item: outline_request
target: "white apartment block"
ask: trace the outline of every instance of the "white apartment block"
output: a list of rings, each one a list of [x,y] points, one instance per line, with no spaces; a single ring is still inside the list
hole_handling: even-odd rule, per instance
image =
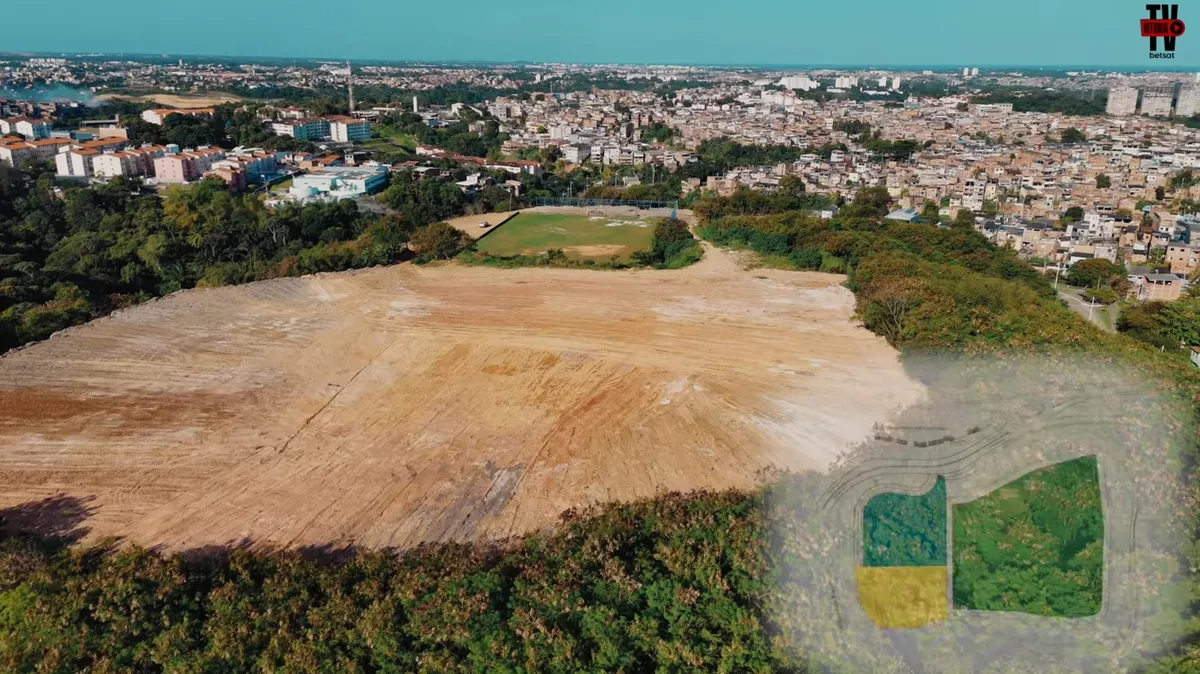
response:
[[[367,140],[371,137],[371,126],[369,121],[347,117],[333,117],[328,119],[329,131],[329,137],[335,142],[357,142]]]
[[[52,161],[58,152],[72,143],[65,139],[43,139],[39,140],[0,144],[0,162],[4,162],[12,166],[19,166],[29,161]]]
[[[43,120],[18,117],[7,119],[0,119],[0,134],[18,134],[29,140],[38,140],[50,138],[51,124]]]
[[[328,120],[316,118],[277,122],[272,123],[272,129],[278,135],[294,137],[298,140],[322,140],[330,137],[330,124]]]
[[[1187,85],[1181,88],[1175,111],[1176,116],[1185,117],[1189,117],[1200,113],[1200,85]]]
[[[101,154],[93,159],[93,173],[98,177],[111,177],[140,175],[139,163],[136,156],[123,152],[108,154]]]
[[[1135,114],[1137,109],[1138,93],[1138,89],[1131,87],[1114,87],[1109,90],[1106,112],[1111,115],[1126,116]]]
[[[1169,117],[1171,113],[1174,93],[1173,87],[1147,87],[1143,92],[1141,110],[1142,114],[1153,117]]]
[[[102,154],[94,149],[73,149],[69,151],[58,153],[55,158],[57,176],[66,177],[84,178],[94,175],[94,159]]]
[[[568,163],[579,164],[591,158],[592,151],[592,147],[586,144],[572,144],[563,146],[563,157]]]

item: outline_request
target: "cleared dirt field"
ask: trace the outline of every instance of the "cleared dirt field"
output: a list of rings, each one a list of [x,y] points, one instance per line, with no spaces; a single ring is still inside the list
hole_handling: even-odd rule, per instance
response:
[[[165,94],[153,94],[138,96],[119,94],[102,94],[95,97],[99,101],[120,99],[131,100],[152,101],[161,105],[167,105],[179,108],[193,108],[219,105],[225,103],[232,103],[241,102],[242,98],[229,94],[187,95]]]
[[[711,251],[702,264],[676,272],[593,272],[573,270],[401,266],[180,293],[75,329],[0,359],[0,509],[63,497],[83,503],[89,540],[109,535],[174,550],[232,544],[406,546],[420,542],[502,537],[552,524],[569,507],[672,490],[752,485],[764,466],[820,470],[894,408],[920,397],[921,388],[904,376],[893,349],[850,321],[854,301],[837,276],[775,272],[759,277],[742,272]]]

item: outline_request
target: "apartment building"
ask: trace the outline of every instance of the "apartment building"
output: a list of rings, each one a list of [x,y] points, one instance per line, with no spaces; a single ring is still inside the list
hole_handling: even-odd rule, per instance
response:
[[[159,182],[179,184],[190,182],[198,179],[212,168],[213,163],[224,157],[224,151],[218,148],[207,147],[159,157],[154,160],[154,171],[155,177]]]
[[[1138,89],[1131,87],[1114,87],[1109,90],[1106,108],[1106,112],[1111,115],[1124,116],[1132,115],[1137,111],[1138,93]]]
[[[31,143],[45,143],[49,141],[65,142],[69,145],[69,149],[61,149],[54,157],[57,175],[62,177],[85,178],[95,175],[94,162],[96,158],[108,153],[119,152],[126,149],[130,143],[129,139],[119,138],[106,138],[77,143],[72,143],[63,139],[48,139]],[[110,160],[104,160],[104,164],[107,169],[112,169]]]
[[[151,146],[147,146],[98,155],[92,159],[93,174],[98,177],[130,177],[154,175],[154,159],[164,156],[166,152],[166,148],[162,146]]]
[[[57,175],[61,177],[85,178],[94,175],[94,159],[103,153],[95,149],[75,148],[59,153],[55,156],[56,170]]]
[[[262,178],[275,175],[278,171],[278,160],[275,154],[259,150],[245,150],[235,155],[229,154],[214,166],[236,167],[240,168],[246,172],[248,179]]]
[[[236,166],[220,166],[224,162],[219,162],[217,166],[204,174],[204,178],[215,177],[224,181],[231,192],[238,193],[245,191],[247,184],[247,174],[245,170]]]
[[[366,120],[342,116],[328,118],[329,136],[334,142],[358,142],[368,140],[371,135],[371,124]]]
[[[1141,110],[1142,114],[1153,117],[1169,117],[1171,113],[1174,94],[1174,86],[1168,87],[1147,87],[1143,92]]]
[[[1200,245],[1177,242],[1168,245],[1165,260],[1170,267],[1171,272],[1186,277],[1200,265]]]
[[[29,140],[49,139],[52,127],[50,123],[43,120],[24,117],[0,119],[0,134],[18,134]]]
[[[46,139],[30,141],[3,142],[0,138],[0,161],[12,166],[19,166],[29,161],[52,161],[60,149],[71,145],[71,141],[64,139]]]
[[[563,146],[562,150],[565,161],[575,164],[579,164],[591,158],[591,146],[586,144],[578,143],[580,144],[571,144]]]
[[[114,153],[104,154],[95,157],[92,162],[94,175],[102,177],[132,176],[141,174],[139,163],[136,156],[123,151]]]
[[[1200,85],[1185,85],[1180,90],[1175,112],[1176,116],[1183,117],[1189,117],[1200,113]]]
[[[289,136],[299,140],[312,141],[330,138],[330,125],[328,120],[319,118],[308,118],[304,119],[277,121],[272,123],[272,129],[278,135]]]

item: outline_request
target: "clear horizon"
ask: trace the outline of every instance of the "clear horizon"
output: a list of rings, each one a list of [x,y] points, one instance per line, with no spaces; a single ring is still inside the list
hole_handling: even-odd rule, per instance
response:
[[[461,1],[452,15],[433,5],[401,6],[377,0],[355,4],[363,21],[340,19],[327,3],[297,0],[287,6],[294,11],[282,14],[275,5],[254,5],[217,0],[202,8],[135,1],[120,14],[101,4],[64,0],[71,22],[34,22],[9,35],[8,52],[206,56],[214,58],[342,59],[414,62],[636,64],[782,68],[946,68],[966,66],[1000,68],[1183,70],[1200,68],[1200,34],[1180,36],[1174,59],[1150,59],[1147,39],[1139,35],[1137,22],[1146,17],[1145,3],[1111,0],[1015,0],[1002,6],[935,0],[901,3],[885,0],[864,0],[852,6],[778,0],[746,0],[731,15],[724,6],[661,0],[651,5],[630,0],[614,0],[601,8],[536,0],[520,0],[502,8],[474,0]],[[239,17],[243,26],[270,26],[270,30],[243,31],[229,23],[229,16]],[[1183,5],[1178,18],[1189,21],[1189,6]],[[316,25],[326,32],[309,40]]]

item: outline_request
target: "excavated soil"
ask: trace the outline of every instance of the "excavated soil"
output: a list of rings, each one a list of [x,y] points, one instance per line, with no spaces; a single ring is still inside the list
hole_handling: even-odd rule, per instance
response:
[[[709,247],[706,259],[688,270],[631,272],[402,266],[179,293],[80,327],[0,358],[0,509],[77,499],[86,541],[108,536],[171,550],[230,545],[407,547],[421,542],[499,538],[552,525],[565,508],[679,490],[752,486],[767,467],[822,470],[893,410],[920,397],[922,388],[904,375],[894,350],[852,321],[853,299],[836,276],[808,273],[746,274]]]

